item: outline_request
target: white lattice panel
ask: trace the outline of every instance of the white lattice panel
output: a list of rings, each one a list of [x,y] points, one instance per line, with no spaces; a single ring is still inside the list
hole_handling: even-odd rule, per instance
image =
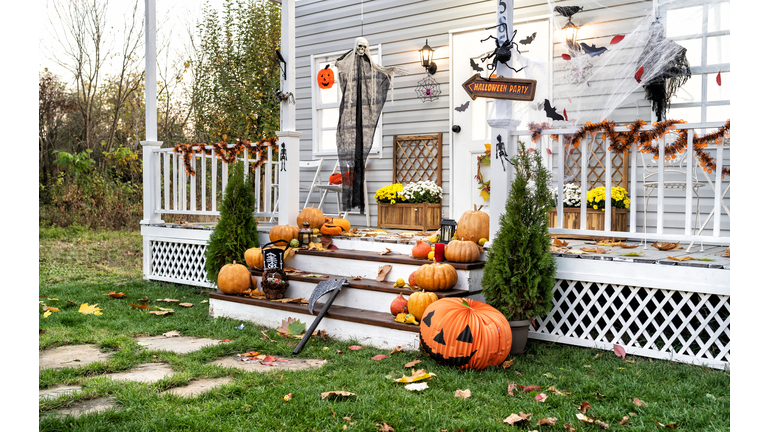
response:
[[[535,330],[531,329],[530,337],[534,338],[590,347],[610,348],[614,343],[624,346],[626,353],[722,368],[727,368],[730,360],[730,296],[568,280],[558,280],[553,291],[553,310],[543,319],[539,319]]]
[[[171,242],[151,240],[151,264],[150,279],[160,280],[184,284],[203,286],[210,286],[206,277],[205,266],[206,259],[205,257],[206,245],[202,244]]]

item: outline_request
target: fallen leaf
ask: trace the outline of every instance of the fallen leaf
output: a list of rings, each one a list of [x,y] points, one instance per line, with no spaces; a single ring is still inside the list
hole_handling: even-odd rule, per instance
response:
[[[522,391],[525,392],[540,390],[540,387],[536,385],[531,385],[529,386],[525,386]]]
[[[352,396],[356,396],[356,394],[351,392],[345,391],[327,391],[329,392],[325,392],[321,393],[322,399],[325,399],[326,397],[341,398],[346,398]]]
[[[270,342],[278,342],[274,340],[273,340],[267,336],[266,331],[268,330],[262,330],[261,332],[263,335],[262,340],[266,340]]]
[[[407,390],[412,391],[421,391],[426,389],[429,388],[428,384],[426,383],[413,383],[405,386],[403,387]]]
[[[516,386],[516,384],[509,381],[508,382],[508,395],[510,396],[514,396],[513,392]]]
[[[228,339],[224,339],[217,342],[219,343],[223,343],[230,342],[230,340]]]
[[[336,350],[337,354],[344,354],[344,351],[342,350]]]
[[[620,256],[635,257],[643,255],[645,253],[642,251],[638,251],[634,252],[619,254]]]
[[[156,301],[160,302],[164,302],[168,303],[173,302],[179,302],[179,300],[175,299],[166,298],[164,299],[157,299]]]
[[[674,249],[682,249],[682,247],[679,247],[679,242],[675,243],[666,242],[659,244],[655,241],[652,245],[652,246],[659,250],[664,251],[666,251]]]
[[[45,312],[44,312],[43,316],[44,318],[48,318],[52,313],[53,312],[47,311]]]
[[[46,306],[43,306],[43,311],[50,312],[58,312],[61,310],[58,308]]]
[[[548,372],[543,374],[541,374],[545,377],[553,379],[557,379],[558,378],[554,375]]]
[[[537,423],[537,426],[544,425],[549,425],[554,426],[557,421],[557,418],[553,417],[548,417],[550,418],[544,418],[540,419]]]
[[[589,253],[581,250],[568,250],[564,252],[570,254],[587,254]]]
[[[381,354],[379,355],[374,356],[370,359],[377,361],[388,358],[388,356]]]
[[[465,389],[467,390],[456,390],[454,396],[457,398],[466,399],[470,397],[471,397],[471,393],[470,389]]]
[[[596,354],[594,358],[596,359],[602,357],[604,353],[600,353]]]
[[[83,314],[87,314],[102,315],[101,309],[102,311],[103,309],[96,306],[99,304],[90,305],[87,303],[82,303],[79,308],[78,312]]]
[[[508,360],[502,363],[503,370],[508,368],[513,364],[515,359],[514,358],[510,360]]]
[[[180,332],[176,330],[172,331],[170,331],[162,334],[166,337],[168,338],[173,337],[178,337],[180,336]]]
[[[115,293],[117,292],[113,291],[108,294],[107,295],[113,298],[120,298],[124,296],[125,296],[125,294],[121,292],[119,293]]]
[[[628,416],[624,416],[620,422],[619,421],[619,425],[623,425],[627,423],[629,419],[629,417]]]
[[[622,248],[630,248],[628,249],[636,248],[640,245],[639,244],[635,245],[628,245],[622,242],[619,242],[618,245],[619,246]]]
[[[392,252],[389,248],[385,248],[385,250],[381,252],[380,251],[380,255],[386,255]]]
[[[616,356],[618,356],[624,359],[626,355],[626,353],[625,349],[621,346],[617,344],[614,344],[613,346],[613,350]]]
[[[392,355],[398,352],[400,352],[402,351],[404,347],[400,346],[396,346],[390,353],[390,355]]]
[[[595,395],[596,397],[601,398],[605,398],[606,396],[598,392],[596,392]]]
[[[657,427],[664,427],[673,429],[677,429],[680,427],[674,423],[672,423],[665,425],[659,422],[654,419],[655,423],[656,423]]]
[[[727,248],[727,249],[726,253],[721,256],[725,257],[730,258],[730,248]]]
[[[593,248],[589,248],[583,247],[579,250],[585,251],[583,252],[595,253],[596,251],[597,250]]]
[[[195,305],[191,303],[179,303],[179,307],[180,306],[187,308],[192,307]]]
[[[560,247],[564,247],[568,246],[569,243],[562,241],[557,238],[554,238],[553,243],[556,246]]]
[[[289,317],[289,318],[282,320],[281,327],[276,330],[285,337],[292,336],[300,335],[304,332],[306,325],[296,319]]]
[[[574,429],[570,424],[565,424],[563,425],[567,432],[572,432],[576,431],[575,427]]]
[[[503,420],[503,422],[512,425],[520,421],[528,421],[532,415],[533,414],[524,414],[523,412],[519,412],[519,414],[510,414],[507,418]]]
[[[548,397],[547,395],[543,393],[540,393],[536,395],[535,400],[541,402],[545,402]]]
[[[583,414],[579,413],[580,414],[576,414],[577,419],[578,419],[584,422],[593,424],[594,422],[594,421]]]
[[[409,362],[404,365],[404,368],[411,368],[415,366],[417,364],[421,362],[421,360],[415,360],[410,362]]]
[[[587,411],[591,408],[591,404],[585,401],[582,401],[581,405],[578,409],[582,414],[586,414]]]
[[[385,280],[387,275],[391,270],[392,269],[392,265],[383,265],[385,266],[380,266],[378,270],[378,274],[375,280],[381,282]]]
[[[321,338],[324,341],[326,341],[328,336],[327,337],[327,332],[324,330],[315,330],[312,334],[312,336],[316,336]]]
[[[392,432],[396,431],[390,426],[383,422],[381,423],[383,424],[378,424],[377,422],[376,426],[379,427],[381,432]]]
[[[562,396],[568,395],[571,393],[569,392],[561,392],[554,387],[555,386],[551,386],[546,390],[549,391],[550,391]]]
[[[151,314],[157,315],[160,316],[166,315],[174,313],[174,311],[172,310],[166,309],[168,310],[155,310],[148,312]]]
[[[147,297],[146,295],[145,298],[136,300],[141,303],[145,303],[149,301],[148,295]]]
[[[600,254],[604,254],[606,253],[605,249],[599,247],[597,248],[596,249],[596,253]]]
[[[354,346],[351,346],[347,347],[351,350],[356,351],[354,350],[359,350],[363,348],[362,346],[352,345]]]
[[[145,304],[141,304],[137,305],[133,303],[129,304],[133,307],[141,309],[151,309],[151,307]]]
[[[641,407],[643,404],[643,402],[637,398],[634,398],[633,400],[633,404],[639,407]]]
[[[609,429],[609,425],[606,423],[599,420],[595,420],[595,423],[604,429],[608,430]]]

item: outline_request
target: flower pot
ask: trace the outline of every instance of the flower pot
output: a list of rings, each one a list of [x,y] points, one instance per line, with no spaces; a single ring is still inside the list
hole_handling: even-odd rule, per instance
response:
[[[512,344],[510,352],[510,355],[518,355],[525,352],[528,336],[530,321],[526,320],[520,320],[518,321],[509,321],[512,333]]]
[[[440,225],[441,211],[441,203],[420,203],[416,204],[406,203],[398,203],[394,204],[378,202],[377,228],[402,229],[409,229],[426,231],[439,229]]]
[[[628,209],[618,209],[611,207],[611,231],[627,232],[628,228]],[[586,230],[604,230],[605,220],[605,212],[602,210],[598,210],[587,208]],[[563,224],[563,229],[580,229],[580,222],[581,208],[563,208],[564,217]],[[553,207],[548,213],[549,219],[549,228],[557,228],[557,218],[556,207]]]

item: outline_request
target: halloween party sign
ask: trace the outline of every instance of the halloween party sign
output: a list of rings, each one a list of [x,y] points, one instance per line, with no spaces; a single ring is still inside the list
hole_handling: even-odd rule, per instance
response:
[[[474,101],[477,97],[522,101],[531,101],[534,99],[536,87],[536,80],[513,78],[497,77],[485,79],[478,72],[461,85]]]

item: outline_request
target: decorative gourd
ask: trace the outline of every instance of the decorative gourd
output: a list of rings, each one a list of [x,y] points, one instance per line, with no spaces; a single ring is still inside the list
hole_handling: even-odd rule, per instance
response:
[[[414,293],[410,295],[407,302],[408,312],[414,315],[417,320],[421,321],[425,310],[429,305],[438,300],[437,295],[433,292],[427,292],[423,290],[422,291]]]
[[[450,289],[454,287],[459,279],[456,270],[452,265],[444,263],[436,263],[422,265],[416,272],[415,277],[415,281],[418,287],[428,291],[442,291]]]
[[[390,310],[392,315],[396,316],[400,313],[407,311],[408,300],[401,295],[403,294],[399,294],[392,302],[390,306]]]
[[[465,211],[457,223],[457,229],[455,234],[457,239],[471,240],[476,243],[482,238],[489,238],[490,224],[490,218],[489,214],[478,210],[476,204],[474,207],[474,211]]]
[[[299,214],[297,218],[297,226],[301,227],[305,221],[310,223],[310,228],[319,228],[325,223],[326,219],[322,212],[322,210],[318,208],[314,208],[314,203],[311,207],[307,207],[302,210]]]
[[[246,265],[251,268],[263,269],[263,253],[261,248],[257,248],[253,247],[255,248],[250,248],[245,252],[244,256]]]
[[[477,300],[447,297],[434,302],[427,307],[422,318],[420,326],[420,345],[437,363],[462,369],[468,368],[482,370],[489,366],[499,366],[511,352],[512,335],[509,323],[503,315],[493,307]]]
[[[317,79],[318,84],[321,89],[328,89],[332,87],[334,83],[335,79],[334,73],[332,69],[327,64],[326,67],[320,70],[318,74]]]
[[[472,241],[456,240],[452,240],[445,246],[444,255],[447,261],[463,263],[478,261],[480,252],[476,243]]]
[[[416,270],[409,275],[408,282],[408,284],[412,287],[413,287],[417,286],[415,280],[415,276]]]
[[[298,235],[299,229],[296,225],[296,227],[288,225],[276,225],[270,229],[269,235],[270,241],[273,242],[279,239],[286,240],[284,241],[289,242],[294,238],[298,239]]]
[[[419,259],[427,259],[429,254],[433,250],[429,244],[419,240],[412,250],[412,257]]]
[[[251,275],[247,267],[233,261],[233,263],[224,265],[220,270],[218,277],[218,287],[223,293],[232,295],[245,294],[250,292],[251,286]]]

